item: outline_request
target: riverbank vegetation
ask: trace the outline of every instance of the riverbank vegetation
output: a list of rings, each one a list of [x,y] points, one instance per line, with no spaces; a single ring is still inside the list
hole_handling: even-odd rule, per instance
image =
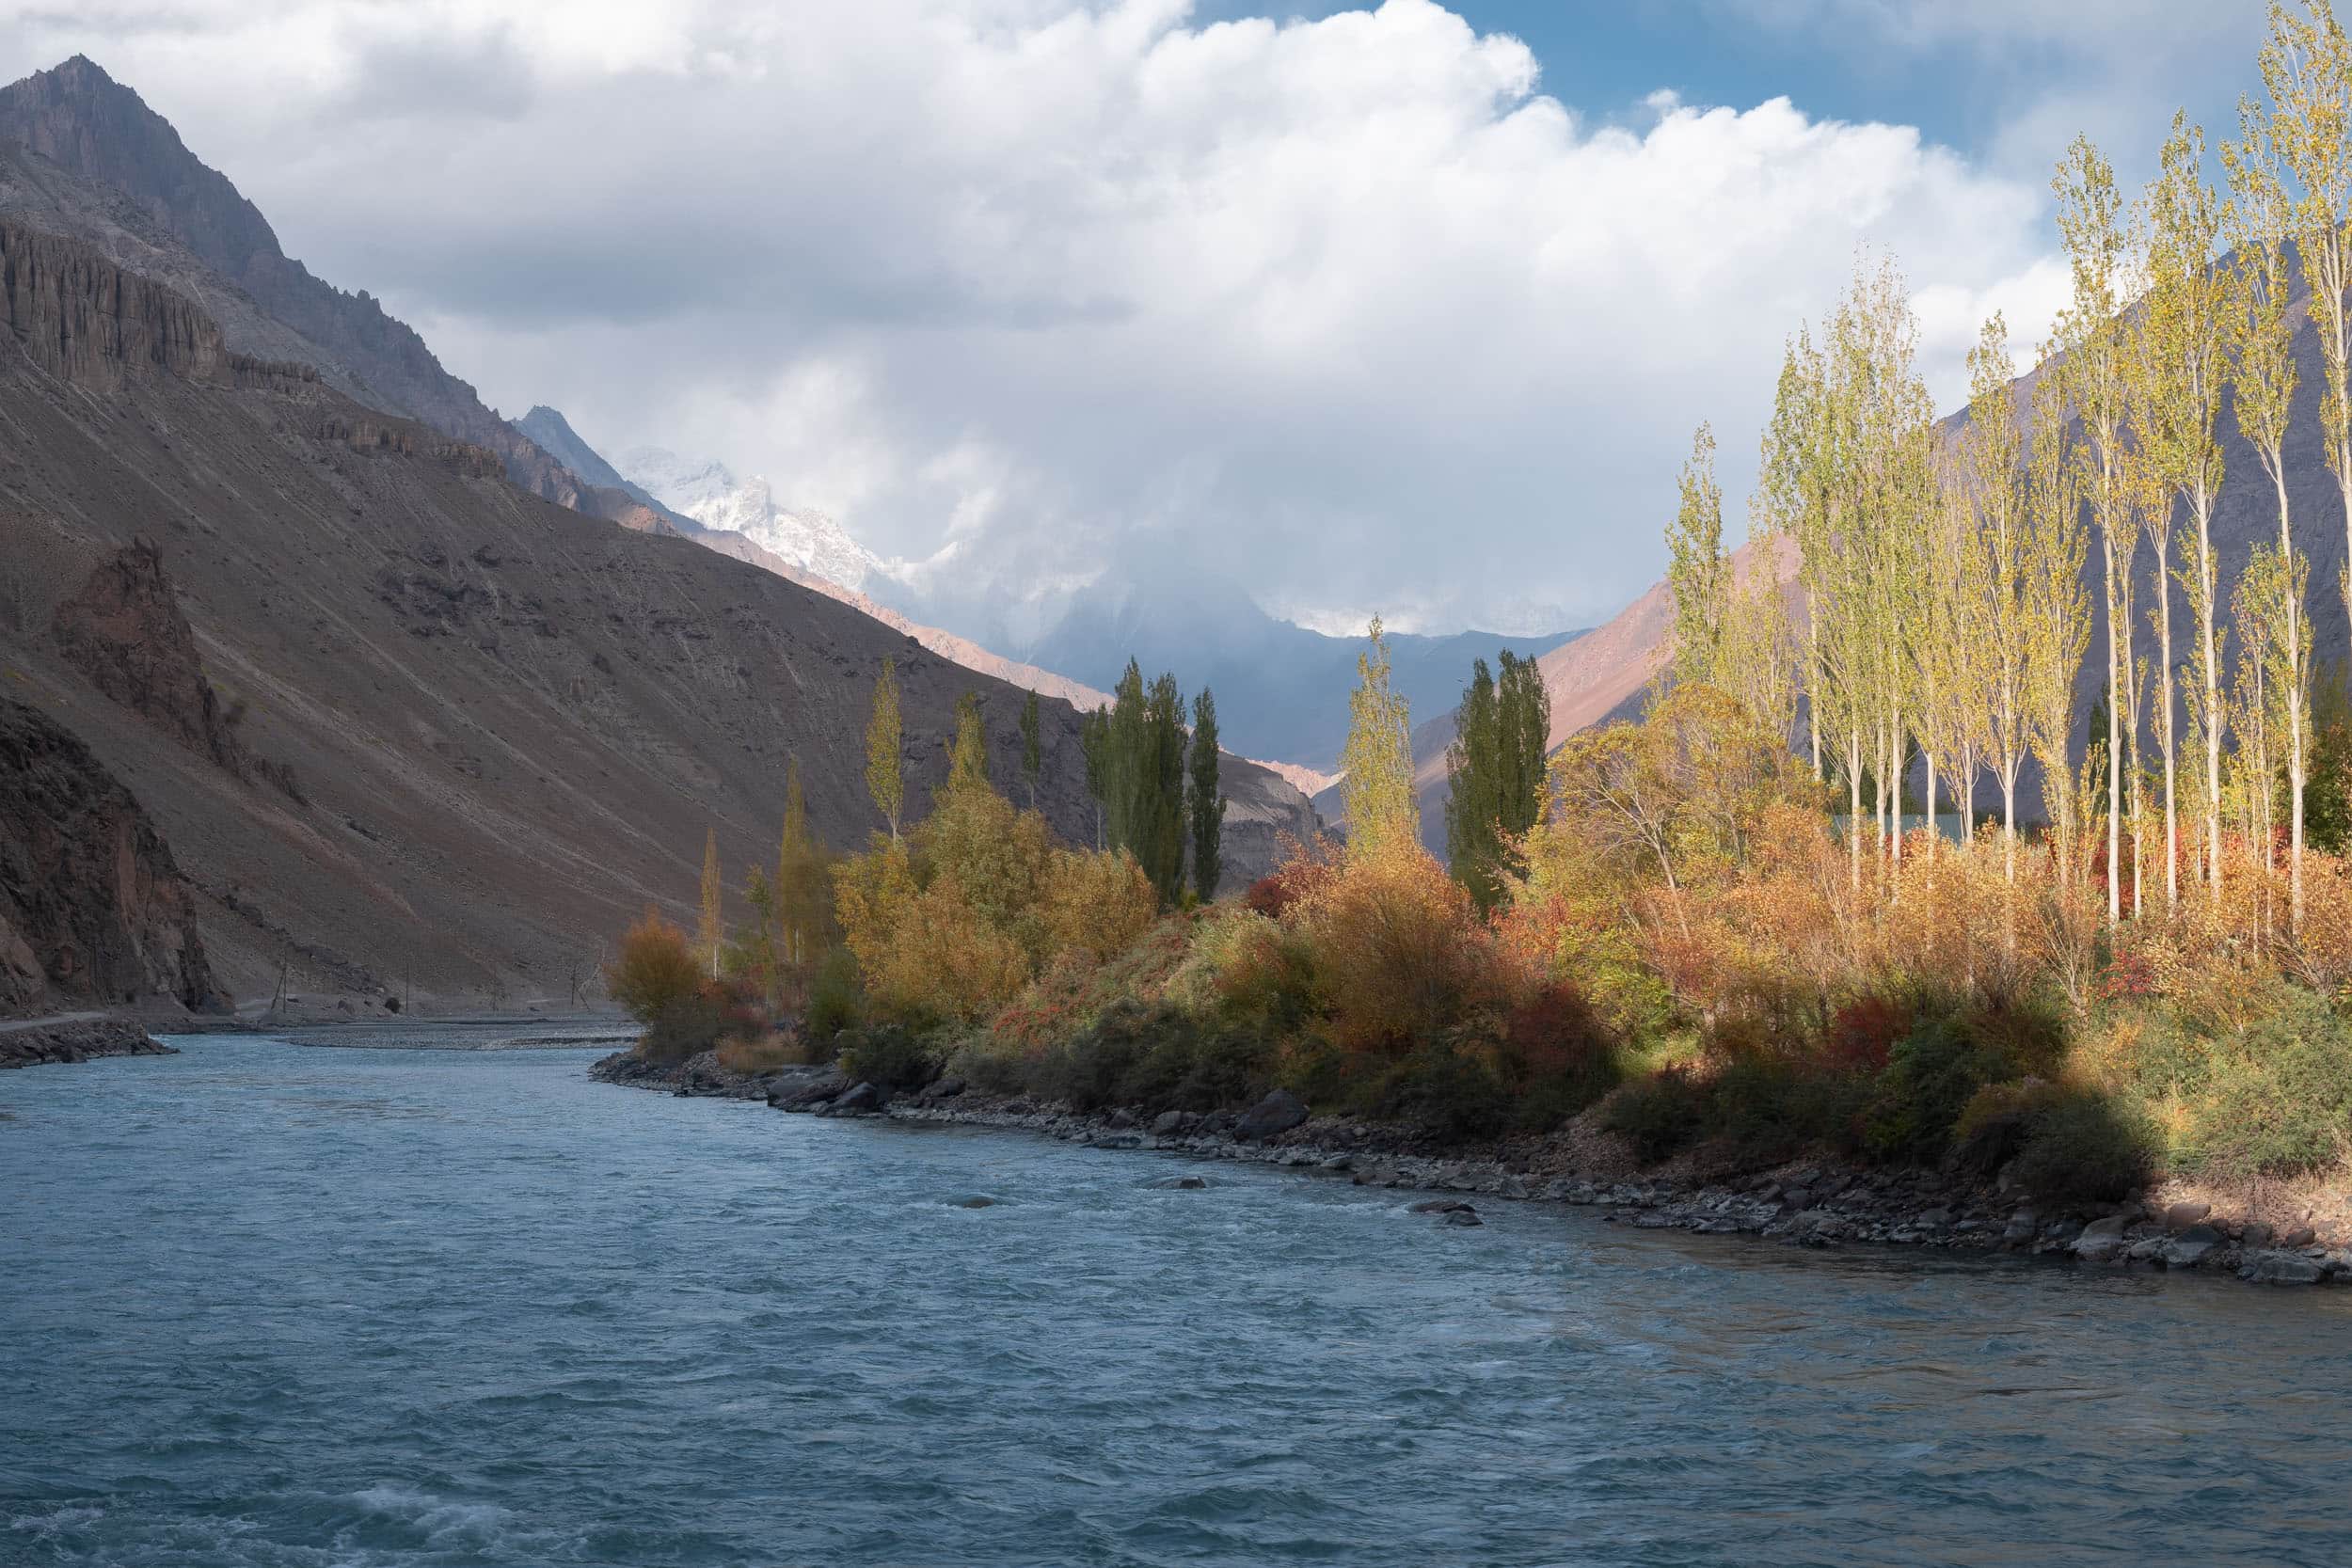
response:
[[[2208,186],[2202,132],[2177,120],[2148,191],[2127,204],[2096,148],[2077,140],[2055,179],[2074,295],[2024,382],[2001,316],[1979,333],[1965,416],[1938,423],[1916,361],[1917,324],[1894,262],[1868,259],[1831,315],[1788,339],[1741,559],[1726,547],[1713,431],[1699,427],[1670,526],[1673,653],[1640,718],[1550,742],[1540,669],[1510,659],[1470,672],[1451,757],[1445,863],[1424,847],[1406,712],[1374,623],[1351,708],[1343,838],[1307,844],[1243,895],[1210,903],[1216,881],[1214,705],[1201,694],[1188,742],[1175,680],[1129,676],[1086,733],[1098,842],[1067,847],[987,779],[974,713],[960,724],[953,774],[921,820],[900,834],[895,702],[877,692],[874,794],[889,831],[847,858],[787,847],[744,933],[691,944],[654,916],[629,935],[613,979],[658,1053],[724,1036],[739,1062],[801,1053],[898,1088],[942,1074],[1089,1109],[1232,1109],[1285,1086],[1317,1108],[1407,1123],[1444,1142],[1554,1130],[1574,1117],[1656,1162],[1686,1153],[1758,1163],[1818,1150],[1858,1161],[1937,1164],[2057,1201],[2113,1200],[2166,1173],[2245,1185],[2341,1172],[2352,1145],[2352,1033],[2340,1007],[2352,978],[2352,722],[2340,674],[2352,649],[2313,647],[2307,565],[2283,474],[2290,408],[2312,405],[2352,522],[2352,48],[2325,6],[2276,9],[2261,64],[2267,95],[2218,153],[2227,189]],[[2278,515],[2226,581],[2214,524],[2230,426],[2271,480]],[[2297,398],[2296,321],[2315,325],[2325,396]]]

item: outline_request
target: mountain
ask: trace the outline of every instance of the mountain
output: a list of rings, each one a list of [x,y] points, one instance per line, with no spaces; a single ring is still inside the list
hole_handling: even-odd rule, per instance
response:
[[[739,534],[788,565],[855,593],[888,576],[888,567],[833,519],[818,512],[780,507],[766,478],[740,480],[717,460],[682,458],[659,447],[637,446],[621,452],[618,465],[633,483],[707,529]]]
[[[1221,735],[1239,753],[1284,760],[1327,775],[1337,768],[1348,728],[1348,695],[1355,686],[1363,639],[1330,637],[1273,618],[1232,578],[1168,552],[1147,562],[1133,562],[1077,597],[1060,622],[1023,656],[1097,686],[1113,687],[1132,657],[1149,676],[1171,670],[1187,692],[1208,685],[1216,695]],[[1531,657],[1575,643],[1576,631],[1529,639],[1466,631],[1441,638],[1391,633],[1391,683],[1420,716],[1450,711],[1469,683],[1473,658],[1494,659],[1502,647]]]
[[[887,656],[900,671],[911,805],[943,780],[957,702],[979,697],[995,777],[1018,777],[1020,689],[941,658],[854,608],[667,531],[627,529],[517,488],[501,452],[358,404],[311,364],[245,356],[194,301],[82,241],[0,218],[0,661],[12,696],[75,738],[143,810],[188,888],[187,922],[201,924],[209,983],[252,999],[284,987],[364,1010],[408,993],[452,1006],[568,1000],[618,928],[649,902],[684,911],[711,831],[731,871],[772,858],[788,758],[801,765],[813,831],[836,847],[860,843],[878,822],[865,791],[863,732],[875,674]],[[1234,878],[1269,866],[1279,830],[1312,823],[1302,798],[1270,774],[1235,765]],[[1092,838],[1074,709],[1046,703],[1041,810],[1068,839]],[[40,825],[0,822],[0,849],[19,854]],[[139,838],[121,812],[101,827]],[[183,913],[163,909],[162,943]]]
[[[25,438],[0,468],[7,615],[0,651],[23,698],[73,731],[153,816],[194,885],[215,965],[237,992],[268,991],[283,960],[319,988],[377,998],[406,979],[447,995],[559,995],[638,907],[691,894],[707,829],[715,828],[730,871],[771,858],[787,756],[800,760],[813,829],[835,845],[856,844],[878,820],[865,798],[863,731],[874,673],[893,655],[903,683],[911,801],[943,778],[955,702],[968,689],[980,694],[998,777],[1017,770],[1019,691],[947,663],[848,607],[676,537],[634,531],[550,504],[511,485],[496,454],[362,409],[308,371],[238,357],[193,305],[72,243],[0,224],[0,420]],[[1047,705],[1044,810],[1069,837],[1092,834],[1073,709]],[[121,561],[145,540],[157,567],[136,593],[107,586],[140,575]]]
[[[229,351],[312,365],[330,386],[374,411],[406,418],[495,452],[513,483],[558,504],[644,526],[641,502],[620,490],[587,483],[480,401],[472,387],[446,372],[420,336],[364,292],[346,294],[284,255],[270,224],[225,176],[197,159],[165,119],[89,59],[79,55],[0,89],[0,145],[12,144],[0,163],[0,207],[40,230],[88,241],[119,265],[169,285],[197,302],[220,327]]]
[[[692,533],[696,526],[693,521],[670,508],[651,493],[625,479],[576,433],[560,411],[544,404],[536,404],[515,423],[515,428],[532,440],[590,486],[620,492],[682,531]]]

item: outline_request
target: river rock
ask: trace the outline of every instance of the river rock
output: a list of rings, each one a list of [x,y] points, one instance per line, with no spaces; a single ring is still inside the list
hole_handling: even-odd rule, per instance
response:
[[[1483,1225],[1483,1220],[1474,1209],[1467,1205],[1460,1205],[1444,1212],[1441,1223],[1449,1226],[1467,1227],[1478,1227]]]
[[[2251,1259],[2240,1272],[2240,1277],[2257,1283],[2279,1285],[2310,1285],[2319,1283],[2328,1275],[2324,1265],[2317,1260],[2291,1252],[2271,1251]]]
[[[1258,1140],[1272,1137],[1299,1126],[1308,1119],[1309,1112],[1305,1104],[1288,1090],[1277,1088],[1242,1116],[1234,1129],[1234,1135],[1245,1140]]]
[[[885,1105],[887,1098],[884,1092],[869,1082],[862,1082],[833,1099],[823,1114],[834,1116],[859,1116],[876,1114]]]
[[[2169,1268],[2195,1268],[2225,1240],[2214,1226],[2200,1223],[2191,1225],[2160,1248],[2158,1255]]]
[[[2198,1225],[2209,1216],[2211,1210],[2210,1203],[2183,1201],[2169,1206],[2164,1214],[2164,1223],[2168,1231],[2183,1231]]]
[[[2038,1217],[2032,1209],[2019,1209],[2013,1212],[2003,1232],[2001,1242],[2003,1246],[2012,1248],[2024,1246],[2033,1240],[2038,1225]]]
[[[806,1111],[838,1098],[849,1085],[836,1074],[828,1074],[810,1080],[790,1080],[779,1082],[769,1089],[767,1103],[772,1108],[789,1111]]]
[[[2130,1244],[2125,1234],[2129,1223],[2121,1214],[2092,1221],[2074,1242],[2072,1250],[2076,1257],[2090,1262],[2100,1263],[2111,1262],[2122,1257]]]
[[[2316,1240],[2315,1233],[2312,1227],[2306,1225],[2292,1227],[2280,1239],[2279,1245],[2286,1250],[2297,1250],[2312,1246]]]
[[[976,1195],[962,1199],[958,1206],[964,1209],[973,1210],[981,1209],[997,1205],[1000,1200],[984,1195]]]
[[[1186,1130],[1187,1124],[1192,1118],[1184,1111],[1171,1109],[1159,1114],[1151,1124],[1151,1131],[1154,1135],[1163,1137],[1179,1135]]]
[[[2267,1223],[2250,1222],[2242,1228],[2239,1239],[2241,1246],[2245,1252],[2251,1254],[2268,1250],[2273,1243],[2274,1230]]]
[[[1155,1190],[1180,1190],[1188,1191],[1207,1189],[1210,1185],[1209,1180],[1198,1175],[1184,1175],[1168,1178],[1152,1182],[1151,1187]]]
[[[1459,1211],[1470,1210],[1471,1206],[1454,1199],[1432,1198],[1418,1201],[1408,1206],[1408,1212],[1416,1214],[1442,1214]]]

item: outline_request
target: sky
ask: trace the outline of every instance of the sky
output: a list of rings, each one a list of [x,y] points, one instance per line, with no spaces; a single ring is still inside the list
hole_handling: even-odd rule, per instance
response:
[[[1736,536],[1785,336],[1830,309],[1863,246],[1893,252],[1911,278],[1930,386],[1951,406],[1979,322],[1998,308],[2021,344],[2039,341],[2064,292],[2048,194],[2049,169],[2077,131],[2099,138],[2126,180],[2143,180],[2176,104],[2226,133],[2262,36],[2257,0],[1390,0],[1374,10],[1216,0],[836,0],[802,4],[318,0],[0,0],[0,71],[10,79],[82,51],[137,91],[264,211],[287,251],[339,286],[372,291],[503,411],[552,403],[606,454],[647,442],[768,476],[782,500],[830,514],[922,586],[1006,604],[1181,544],[1279,613],[1332,630],[1381,610],[1400,628],[1529,631],[1600,621],[1654,580],[1693,425],[1712,422]]]

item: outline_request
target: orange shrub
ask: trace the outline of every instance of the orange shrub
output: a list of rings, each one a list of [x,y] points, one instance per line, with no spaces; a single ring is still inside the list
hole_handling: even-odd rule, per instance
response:
[[[667,1009],[695,995],[707,976],[690,950],[685,933],[650,906],[622,939],[616,957],[604,967],[607,992],[637,1022],[649,1025]]]
[[[1415,844],[1349,858],[1304,909],[1302,918],[1321,991],[1330,1006],[1330,1031],[1335,1043],[1353,1049],[1411,1045],[1457,1023],[1473,1010],[1501,1001],[1500,969],[1490,934],[1474,917],[1468,894],[1434,858]]]
[[[1056,851],[1048,860],[1037,915],[1042,940],[1039,945],[1042,955],[1077,954],[1098,965],[1127,948],[1151,927],[1157,916],[1156,895],[1148,878],[1127,851]]]

